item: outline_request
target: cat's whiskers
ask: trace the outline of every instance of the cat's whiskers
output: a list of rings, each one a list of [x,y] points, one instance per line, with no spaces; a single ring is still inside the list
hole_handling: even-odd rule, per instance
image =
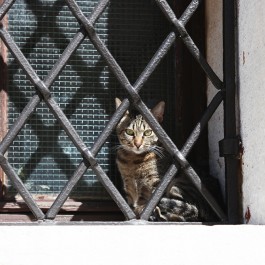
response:
[[[154,152],[158,157],[163,158],[166,156],[165,149],[163,147],[157,146],[151,146],[150,148],[150,152]]]
[[[121,149],[124,149],[124,146],[120,144],[117,145],[110,148],[112,152],[115,152]]]

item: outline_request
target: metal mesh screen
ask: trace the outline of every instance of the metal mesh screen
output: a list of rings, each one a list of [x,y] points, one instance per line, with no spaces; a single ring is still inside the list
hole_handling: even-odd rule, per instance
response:
[[[96,140],[114,111],[114,100],[116,96],[123,98],[127,96],[93,45],[86,39],[72,56],[58,78],[51,87],[54,98],[84,142],[89,148]],[[28,189],[33,194],[44,194],[55,195],[59,193],[82,160],[81,155],[65,133],[46,105],[42,101],[8,150],[8,158],[11,164]],[[136,80],[170,31],[169,24],[155,3],[150,4],[150,1],[129,1],[113,1],[103,13],[95,25],[95,29],[123,70],[132,84]],[[13,38],[40,78],[44,80],[45,78],[78,30],[80,26],[69,10],[64,1],[30,1],[23,0],[15,2],[9,12],[9,31]],[[150,107],[160,100],[166,100],[167,108],[165,127],[171,137],[174,137],[174,100],[175,96],[174,81],[174,68],[172,56],[170,51],[145,85],[141,96]],[[13,124],[28,102],[34,94],[34,88],[10,53],[8,61],[9,65],[9,110],[8,115],[9,125]],[[90,169],[78,183],[70,196],[108,199],[110,197]],[[118,185],[118,179],[115,166],[113,146],[115,146],[115,136],[111,136],[97,155],[97,159],[104,170],[114,183]],[[98,1],[76,1],[85,14],[90,14]],[[9,195],[14,195],[15,190],[9,182]]]

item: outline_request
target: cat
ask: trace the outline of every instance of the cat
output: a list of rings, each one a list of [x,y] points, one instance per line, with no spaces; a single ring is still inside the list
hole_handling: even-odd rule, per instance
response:
[[[172,161],[169,155],[160,144],[158,138],[151,128],[141,115],[133,115],[128,110],[119,122],[116,128],[118,139],[120,144],[117,148],[116,163],[122,179],[124,189],[128,203],[135,213],[137,218],[140,218],[141,213],[149,200],[153,193]],[[179,222],[196,221],[208,221],[212,217],[207,206],[194,186],[188,180],[184,174],[179,174],[169,186],[167,190],[150,217],[150,221],[175,221]],[[161,101],[150,111],[160,124],[163,120],[165,106],[165,102]],[[122,100],[115,98],[116,108],[120,106]]]

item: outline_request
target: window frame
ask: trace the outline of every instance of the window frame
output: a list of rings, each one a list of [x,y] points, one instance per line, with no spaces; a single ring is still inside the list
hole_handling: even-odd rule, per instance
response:
[[[235,104],[234,100],[235,96],[235,50],[231,48],[231,43],[233,48],[236,46],[234,45],[235,37],[234,26],[230,27],[235,24],[234,13],[235,8],[234,1],[224,0],[224,12],[223,16],[224,24],[224,82],[226,89],[224,94],[225,120],[224,124],[225,132],[225,138],[220,143],[221,155],[225,157],[226,169],[227,197],[228,218],[228,222],[237,224],[238,220],[239,205],[238,207],[238,179],[234,177],[238,166],[238,161],[236,157],[238,153],[238,147],[239,145],[235,127]],[[2,128],[2,136],[6,134],[6,122],[7,122],[5,110],[1,107],[1,125],[5,125]],[[6,94],[7,86],[4,78],[1,78],[1,101],[5,101],[7,96]],[[96,163],[93,156],[89,150],[82,150],[91,164]],[[7,77],[6,70],[7,67],[5,61],[1,61],[1,76]],[[84,17],[78,17],[84,25],[85,29],[89,32],[91,29],[88,22],[84,21]],[[77,202],[73,208],[69,207],[61,208],[62,211],[71,212],[78,208],[78,204]],[[22,202],[17,202],[12,206],[8,206],[7,209],[17,209]],[[131,95],[132,99],[136,102],[139,100],[138,96],[131,90],[132,94]],[[3,50],[4,45],[1,45],[1,52],[2,58],[6,58],[6,51]],[[43,96],[49,96],[49,93],[43,89]],[[178,12],[177,8],[182,8],[183,1],[179,6],[175,8],[176,13]],[[1,168],[0,174],[3,182],[3,178],[4,174]],[[88,207],[85,211],[91,211],[92,208]],[[21,211],[25,212],[26,208],[23,206]],[[42,200],[44,204],[49,202],[46,200]],[[41,206],[41,208],[45,209],[46,205]],[[193,114],[197,113],[197,109],[195,109]],[[99,208],[104,211],[104,206]],[[184,81],[179,79],[178,82],[182,82]],[[185,98],[183,98],[183,103],[185,103]],[[191,1],[192,3],[196,3],[196,1]],[[73,4],[72,6],[73,10],[75,7]],[[2,194],[4,189],[2,185]],[[203,78],[199,74],[199,78]],[[184,65],[183,68],[188,67]],[[114,213],[115,211],[114,206],[113,211]],[[162,3],[163,1],[157,1]],[[194,71],[196,74],[198,71]],[[191,93],[195,92],[191,90]]]

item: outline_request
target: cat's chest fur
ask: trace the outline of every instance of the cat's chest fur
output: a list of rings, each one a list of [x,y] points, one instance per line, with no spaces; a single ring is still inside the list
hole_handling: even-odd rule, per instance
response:
[[[137,215],[141,212],[144,206],[150,198],[152,193],[154,189],[160,181],[158,161],[156,153],[150,152],[141,154],[137,154],[122,149],[117,151],[117,156],[116,160],[123,182],[125,191],[127,196],[127,200],[130,206],[133,207]]]
[[[134,153],[123,150],[118,150],[117,155],[116,161],[120,172],[123,178],[129,177],[143,180],[151,174],[156,174],[158,170],[157,168],[158,166],[158,162],[156,154],[152,152],[148,153],[140,154],[134,154]]]

